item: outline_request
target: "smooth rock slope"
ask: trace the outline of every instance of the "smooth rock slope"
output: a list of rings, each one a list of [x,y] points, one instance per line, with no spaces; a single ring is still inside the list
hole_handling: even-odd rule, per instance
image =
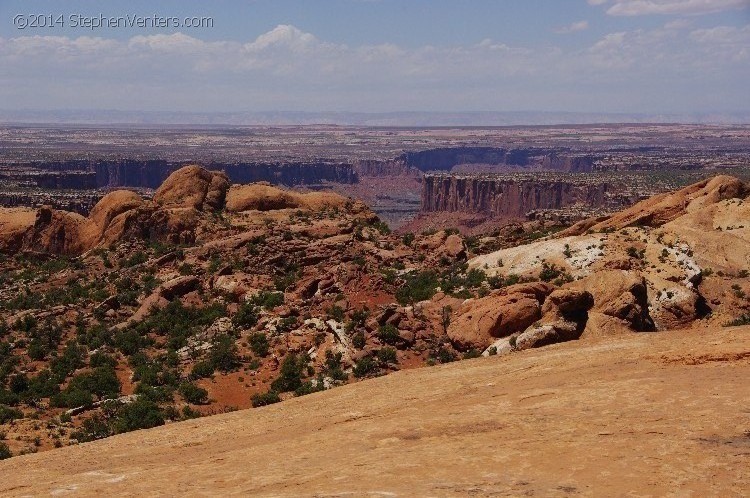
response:
[[[647,334],[634,334],[594,341],[561,344],[507,356],[486,358],[403,372],[255,410],[236,412],[108,438],[92,443],[0,461],[0,494],[4,496],[59,495],[89,496],[198,495],[327,496],[744,496],[750,487],[750,386],[750,327]]]

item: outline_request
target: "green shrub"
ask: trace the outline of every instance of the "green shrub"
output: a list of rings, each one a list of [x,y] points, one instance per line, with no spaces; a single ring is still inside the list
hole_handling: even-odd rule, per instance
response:
[[[750,325],[750,314],[744,314],[739,317],[726,324],[725,326],[739,326]]]
[[[0,442],[0,460],[11,458],[13,455],[8,446],[5,442]]]
[[[207,390],[189,382],[185,382],[180,385],[179,391],[182,396],[188,403],[197,404],[205,404],[208,400],[208,392]]]
[[[362,378],[367,376],[377,371],[378,367],[377,362],[373,358],[369,357],[365,357],[358,361],[354,367],[353,372],[354,376],[358,378]]]
[[[559,277],[563,273],[561,269],[556,266],[556,265],[543,262],[542,269],[539,276],[540,280],[545,282],[549,282]]]
[[[237,327],[242,328],[249,328],[255,326],[258,321],[258,313],[257,308],[255,305],[248,303],[243,303],[239,308],[237,312],[232,319],[233,324]]]
[[[143,348],[147,347],[151,344],[151,340],[147,337],[143,336],[133,329],[125,329],[117,332],[114,336],[114,346],[121,351],[124,355],[129,356],[136,354],[138,352]]]
[[[475,349],[471,349],[464,353],[463,358],[464,359],[470,359],[477,358],[481,357],[481,353],[479,350]],[[496,348],[495,351],[496,353]]]
[[[29,357],[33,360],[38,361],[44,360],[48,353],[48,349],[39,338],[32,339],[27,348],[27,353]]]
[[[441,363],[447,363],[455,361],[456,357],[454,353],[448,349],[443,347],[439,347],[434,353],[433,357]]]
[[[112,422],[112,429],[115,434],[123,433],[135,430],[156,427],[164,424],[164,416],[159,406],[152,401],[142,398],[138,398],[137,400],[129,404],[122,405],[117,411],[116,417]]]
[[[392,345],[397,343],[400,339],[399,333],[397,328],[390,324],[380,325],[378,332],[378,337],[383,343]]]
[[[49,369],[46,369],[41,371],[34,377],[30,379],[28,389],[25,394],[25,398],[36,399],[51,397],[59,391],[59,384]]]
[[[302,378],[305,367],[307,364],[306,358],[292,353],[285,357],[280,370],[280,376],[272,382],[271,387],[272,391],[283,392],[294,391],[302,385]]]
[[[348,377],[341,367],[341,363],[343,356],[341,352],[334,353],[330,350],[326,350],[326,358],[325,362],[326,374],[333,379],[339,381],[345,381]]]
[[[16,394],[20,394],[26,392],[29,388],[29,381],[28,377],[24,374],[17,374],[10,378],[9,385],[10,391]]]
[[[337,305],[333,305],[333,306],[326,310],[328,317],[340,322],[344,320],[345,313],[344,309]]]
[[[223,372],[230,372],[237,369],[241,364],[234,338],[225,334],[215,338],[210,354],[209,359],[214,369]]]
[[[215,369],[213,365],[210,361],[202,361],[195,364],[194,365],[191,372],[191,377],[195,379],[206,378],[210,377],[214,374]]]
[[[50,369],[59,381],[61,382],[78,369],[84,366],[84,362],[85,350],[74,341],[69,341],[60,356],[54,359],[50,363]]]
[[[53,406],[73,408],[92,404],[94,394],[100,399],[117,396],[120,391],[120,383],[116,375],[114,368],[110,366],[104,366],[96,368],[90,372],[77,375],[73,377],[66,388],[62,391],[53,396],[51,401]]]
[[[71,436],[79,442],[87,442],[105,438],[113,434],[106,415],[96,414],[84,420],[80,429],[71,433]]]
[[[259,407],[268,405],[280,402],[281,400],[279,393],[273,390],[269,390],[268,392],[264,393],[258,393],[253,396],[251,401],[253,407]]]
[[[352,343],[354,347],[358,349],[362,349],[364,348],[366,344],[366,340],[365,336],[363,332],[357,332],[352,338]]]
[[[439,279],[437,274],[431,270],[421,272],[405,274],[404,278],[405,282],[403,286],[396,291],[396,298],[400,304],[405,305],[429,299],[434,295],[439,284]]]
[[[283,292],[266,292],[264,291],[255,296],[251,299],[251,303],[264,308],[265,309],[270,310],[284,303],[284,296]]]
[[[97,351],[90,357],[89,364],[92,368],[103,367],[108,367],[115,368],[117,364],[117,360],[115,358],[100,351]]]
[[[0,388],[0,405],[8,405],[13,406],[17,405],[20,401],[20,396],[12,392],[12,391]]]
[[[301,386],[297,388],[294,392],[296,396],[302,396],[325,390],[322,380],[320,382],[316,382],[315,384],[311,381],[304,382]]]
[[[137,251],[123,261],[121,267],[126,268],[132,267],[146,262],[148,259],[147,255],[142,251]]]
[[[0,424],[5,424],[10,422],[16,419],[22,418],[23,414],[20,410],[3,405],[0,405]]]
[[[384,364],[394,364],[398,363],[397,354],[395,349],[390,347],[386,347],[379,350],[377,354],[379,361]]]
[[[51,406],[57,407],[74,408],[82,406],[90,406],[93,402],[93,397],[91,392],[77,388],[72,389],[65,389],[51,398]]]
[[[262,357],[266,357],[269,353],[269,342],[265,333],[261,332],[256,332],[250,336],[249,340],[250,348],[257,356]]]

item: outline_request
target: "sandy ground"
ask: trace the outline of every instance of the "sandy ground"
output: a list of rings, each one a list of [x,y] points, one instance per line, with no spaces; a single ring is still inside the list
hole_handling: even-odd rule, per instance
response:
[[[0,495],[152,496],[156,495],[377,496],[746,496],[750,487],[750,327],[634,335],[598,342],[573,342],[525,352],[403,372],[258,409],[219,415],[0,462]]]

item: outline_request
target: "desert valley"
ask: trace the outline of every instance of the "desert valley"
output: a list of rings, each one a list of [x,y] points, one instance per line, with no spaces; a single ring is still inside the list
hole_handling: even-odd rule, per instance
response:
[[[54,157],[20,166],[5,148],[6,207],[0,209],[0,446],[3,495],[198,493],[193,476],[215,492],[283,496],[486,495],[663,495],[676,488],[693,495],[740,496],[750,487],[750,390],[750,185],[746,182],[747,128],[656,127],[670,139],[635,152],[618,144],[630,134],[653,137],[653,127],[608,127],[604,146],[524,149],[502,142],[468,146],[463,135],[557,135],[554,129],[465,130],[422,152],[403,148],[348,163],[332,142],[325,155],[304,161],[290,148],[291,159],[263,164],[174,161],[106,159],[79,161]],[[406,135],[449,135],[446,130],[410,130]],[[37,133],[14,129],[6,137]],[[361,139],[379,131],[354,132]]]

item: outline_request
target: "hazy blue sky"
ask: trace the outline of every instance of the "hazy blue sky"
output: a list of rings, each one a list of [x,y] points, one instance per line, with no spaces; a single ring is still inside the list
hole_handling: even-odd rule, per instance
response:
[[[0,109],[90,109],[222,111],[232,110],[387,111],[543,110],[601,112],[697,112],[750,110],[750,0],[213,0],[131,1],[53,0],[0,0]],[[169,17],[205,16],[213,18],[213,28],[73,28],[71,16],[97,17],[158,16]],[[29,22],[29,14],[52,15],[55,27],[17,29],[13,21]]]

